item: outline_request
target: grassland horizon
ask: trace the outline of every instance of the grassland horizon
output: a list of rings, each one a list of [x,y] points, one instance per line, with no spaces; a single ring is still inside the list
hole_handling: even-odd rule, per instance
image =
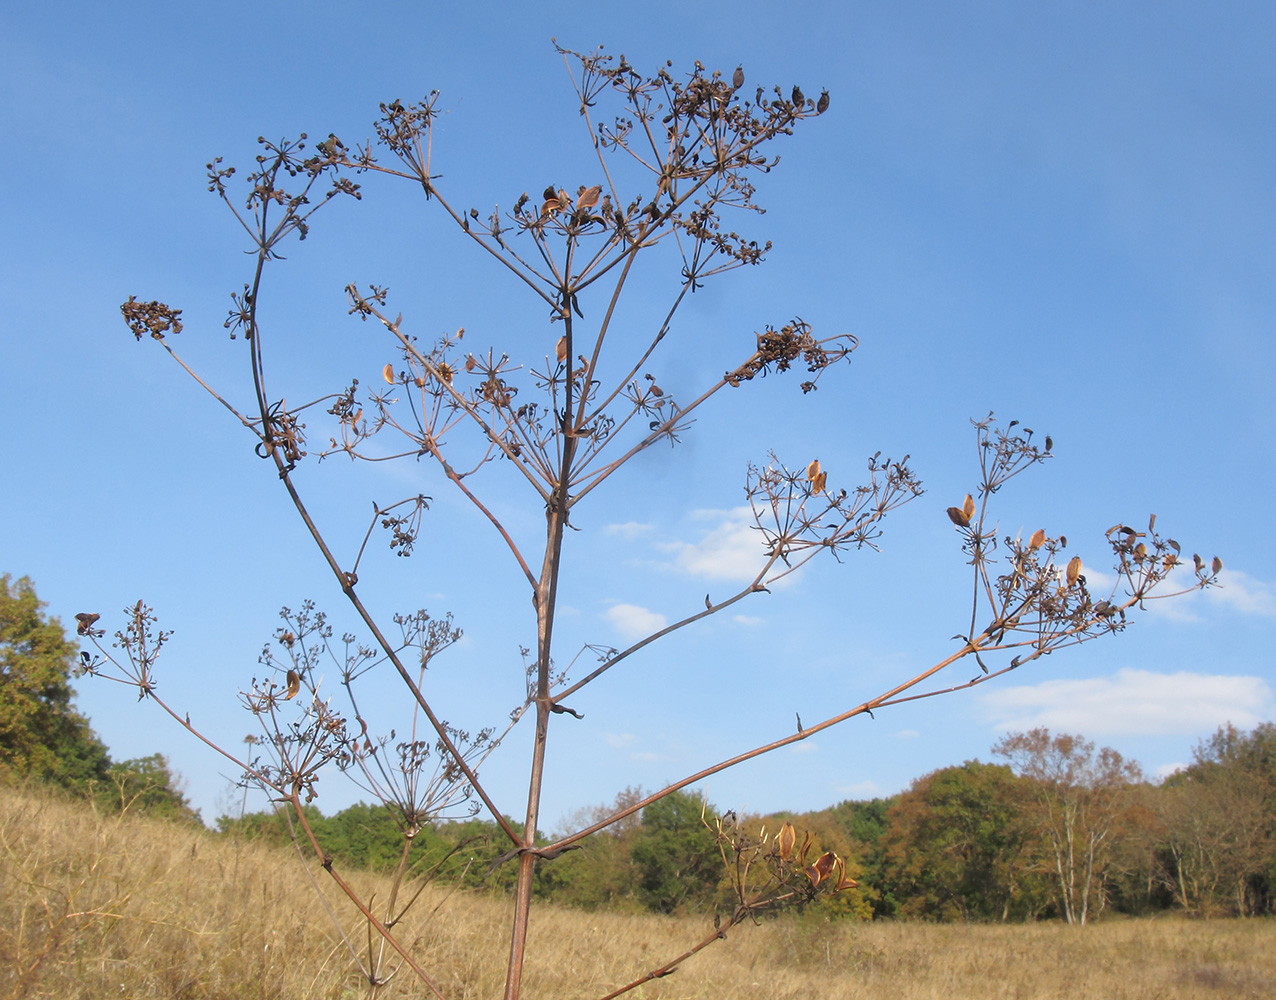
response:
[[[348,905],[331,894],[321,901],[324,872],[307,870],[295,853],[142,816],[109,816],[46,790],[0,787],[0,998],[168,997],[177,1000],[259,998],[358,998],[370,992],[323,908]],[[1177,917],[1106,919],[1082,929],[1056,922],[1025,924],[943,924],[836,921],[789,915],[737,929],[668,977],[647,983],[630,994],[647,1000],[715,997],[766,1000],[872,997],[876,1000],[1091,997],[1118,1000],[1270,997],[1276,978],[1276,922],[1268,918],[1192,921]],[[708,930],[707,918],[590,912],[543,904],[534,908],[526,985],[528,996],[572,1000],[598,997],[676,955]],[[466,1000],[499,996],[503,980],[506,909],[497,897],[429,886],[412,926],[401,932],[446,996]],[[383,998],[420,995],[417,982],[394,977],[375,994]],[[346,875],[373,895],[382,876],[353,872]],[[367,939],[351,938],[350,946],[366,953]]]

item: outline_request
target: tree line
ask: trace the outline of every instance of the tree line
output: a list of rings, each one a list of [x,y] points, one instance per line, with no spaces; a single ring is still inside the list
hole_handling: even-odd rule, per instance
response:
[[[1175,910],[1195,917],[1252,916],[1276,911],[1276,726],[1268,721],[1245,733],[1228,724],[1196,748],[1192,764],[1157,785],[1144,780],[1138,765],[1077,735],[1052,735],[1045,728],[1009,735],[992,748],[996,763],[973,760],[922,776],[897,797],[840,803],[826,810],[740,818],[744,826],[775,836],[786,822],[812,836],[812,842],[843,857],[859,886],[811,904],[829,917],[919,919],[938,921],[1015,921],[1053,919],[1083,925],[1110,911],[1133,915]],[[577,907],[662,912],[707,912],[729,904],[723,861],[712,831],[715,806],[683,791],[658,801],[538,871],[537,897]],[[461,886],[508,891],[513,884],[509,866],[496,865],[499,841],[493,823],[473,820],[436,824],[414,833],[411,863],[417,872],[455,880]],[[385,807],[359,804],[327,818],[313,813],[313,828],[343,863],[388,870],[401,863],[402,833]],[[219,822],[224,834],[290,839],[286,816],[259,813]],[[644,797],[641,789],[629,788],[612,802],[579,812],[565,824],[577,829]]]

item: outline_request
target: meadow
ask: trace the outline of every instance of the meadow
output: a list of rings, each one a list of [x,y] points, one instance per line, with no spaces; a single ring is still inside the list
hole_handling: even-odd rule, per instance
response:
[[[113,996],[180,1000],[353,999],[369,995],[296,853],[143,816],[107,815],[47,791],[0,787],[0,998],[54,997],[72,1000]],[[1276,991],[1276,923],[1269,919],[1190,921],[1180,918],[1108,919],[1080,930],[1057,923],[986,925],[832,922],[789,916],[737,929],[666,978],[646,983],[628,995],[645,999],[802,1000],[867,997],[881,1000],[1004,998],[1185,998],[1270,998]],[[707,931],[706,919],[592,912],[541,905],[534,911],[526,988],[529,997],[575,1000],[596,997],[670,958]],[[446,996],[464,1000],[500,995],[508,905],[498,898],[429,886],[403,933]],[[418,983],[403,975],[376,993],[385,998],[423,995]],[[363,888],[376,892],[379,876],[348,873]],[[330,892],[327,905],[355,926]],[[349,944],[366,952],[370,941],[359,934]]]

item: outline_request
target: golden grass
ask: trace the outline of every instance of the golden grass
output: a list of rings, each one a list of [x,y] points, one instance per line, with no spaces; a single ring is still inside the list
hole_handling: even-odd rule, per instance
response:
[[[295,855],[138,817],[107,817],[45,793],[0,788],[0,997],[150,997],[183,1000],[257,998],[354,1000],[369,994]],[[835,923],[785,918],[736,930],[669,977],[640,986],[629,996],[646,999],[794,1000],[871,997],[877,1000],[1028,998],[1239,1000],[1276,996],[1276,921],[1111,920],[1080,930],[1053,924],[994,926]],[[706,931],[706,921],[572,911],[543,905],[534,912],[524,995],[529,1000],[581,1000],[597,996],[675,955]],[[489,998],[501,995],[509,907],[499,898],[445,895],[430,889],[400,930],[448,998]],[[377,997],[428,995],[404,970]],[[358,888],[384,899],[385,880],[356,874]],[[328,890],[330,905],[355,929],[354,910]],[[361,931],[351,935],[366,959],[368,939]]]

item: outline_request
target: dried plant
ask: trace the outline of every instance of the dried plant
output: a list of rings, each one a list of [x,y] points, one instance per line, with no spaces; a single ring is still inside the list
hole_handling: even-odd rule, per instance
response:
[[[396,969],[408,968],[433,995],[444,995],[394,930],[403,910],[396,892],[378,911],[344,880],[308,825],[305,812],[325,768],[334,764],[395,814],[404,836],[405,865],[416,830],[457,808],[484,810],[509,842],[501,861],[517,865],[504,997],[520,996],[534,872],[595,833],[710,775],[875,709],[980,684],[1063,647],[1121,630],[1180,561],[1174,540],[1118,524],[1108,534],[1118,573],[1112,590],[1097,600],[1063,536],[997,539],[990,503],[1008,480],[1051,457],[1052,442],[1016,425],[975,422],[980,475],[974,492],[948,511],[973,569],[972,609],[955,651],[861,703],[710,765],[549,844],[536,844],[547,741],[555,715],[577,715],[567,699],[656,640],[755,596],[817,555],[875,546],[885,515],[922,494],[908,459],[869,458],[862,481],[841,486],[817,460],[786,465],[776,456],[748,470],[746,491],[766,557],[749,584],[622,650],[589,645],[599,664],[575,681],[554,667],[554,634],[565,531],[578,504],[640,452],[658,443],[678,444],[699,409],[721,391],[800,367],[802,394],[815,390],[828,369],[852,357],[854,337],[819,334],[800,317],[765,327],[744,347],[725,346],[724,374],[688,399],[673,399],[651,370],[678,367],[671,321],[688,294],[722,273],[761,263],[769,248],[730,227],[732,213],[759,211],[754,182],[777,164],[771,144],[827,110],[830,97],[745,89],[742,68],[727,77],[697,64],[682,78],[663,67],[650,77],[609,55],[562,50],[594,157],[578,177],[487,214],[455,204],[430,167],[440,96],[381,104],[373,143],[348,146],[333,134],[319,142],[264,140],[244,193],[232,167],[209,163],[208,183],[252,241],[255,264],[225,324],[233,340],[242,336],[252,377],[252,401],[238,406],[203,382],[173,350],[172,337],[182,331],[181,310],[131,297],[121,308],[132,333],[156,341],[253,434],[371,640],[334,640],[326,619],[309,604],[291,613],[261,657],[262,675],[240,696],[261,730],[245,758],[220,750],[288,810],[311,854],[362,915],[369,946],[348,948],[374,996]],[[400,557],[412,554],[431,502],[422,492],[374,509],[359,549],[347,557],[336,551],[306,505],[293,474],[299,463],[340,455],[372,462],[429,460],[493,527],[530,590],[538,637],[526,654],[527,698],[510,713],[509,727],[528,716],[535,728],[523,822],[515,825],[483,785],[478,771],[504,734],[460,732],[439,715],[424,689],[424,668],[460,636],[449,621],[418,612],[382,626],[359,598],[361,557],[378,525]],[[266,271],[288,239],[306,239],[319,209],[337,198],[360,198],[359,175],[404,180],[497,265],[514,275],[549,324],[541,362],[465,347],[463,329],[428,343],[407,332],[386,287],[348,285],[349,314],[384,329],[392,358],[369,385],[349,377],[331,395],[290,406],[277,380],[289,353],[277,351],[262,311]],[[667,972],[748,916],[853,884],[843,859],[798,845],[794,828],[750,836],[728,815],[712,822],[736,905],[699,944],[606,995],[614,997]],[[98,645],[85,668],[134,685],[189,729],[190,721],[156,696],[154,661],[168,637],[140,601],[110,648],[92,620],[80,629]],[[508,463],[547,522],[543,550],[520,545],[484,498],[483,474],[491,462]],[[662,320],[642,337],[620,326],[621,306],[639,254],[672,264],[680,274]],[[355,683],[373,670],[393,670],[411,698],[407,730],[375,728],[384,706],[363,704]],[[983,670],[973,680],[918,690],[925,682],[970,656]],[[1221,564],[1197,561],[1189,589],[1214,584]],[[320,691],[320,664],[336,668],[342,699]]]

